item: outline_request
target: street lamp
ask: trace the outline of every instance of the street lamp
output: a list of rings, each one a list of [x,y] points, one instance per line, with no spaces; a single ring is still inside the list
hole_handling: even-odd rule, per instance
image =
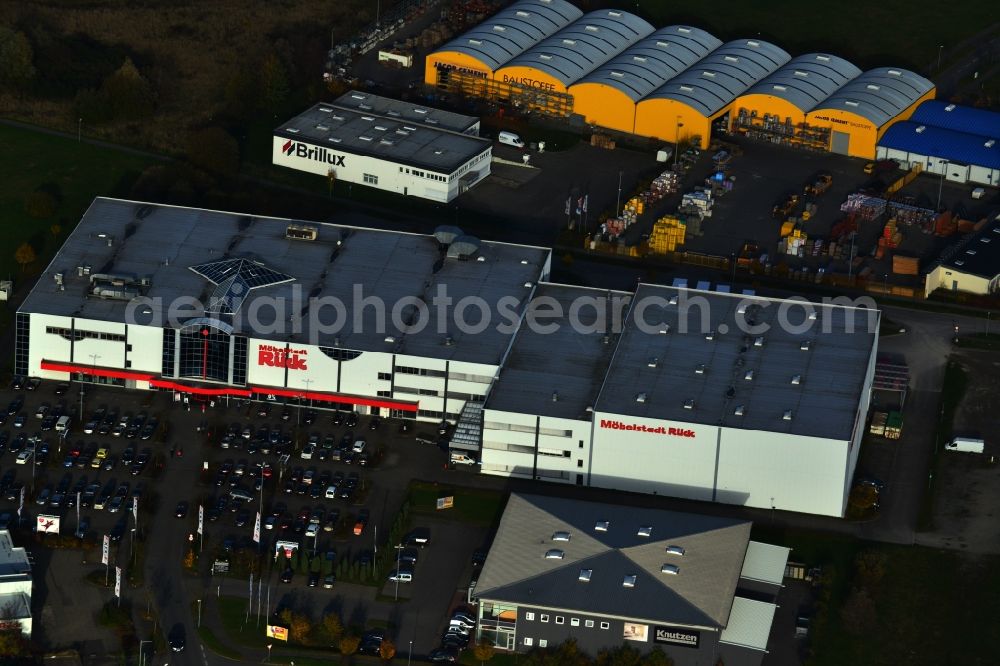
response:
[[[407,661],[407,666],[410,666],[410,663],[412,655],[412,648],[413,642],[412,638],[409,642],[409,647]]]
[[[398,601],[398,595],[400,572],[400,558],[401,550],[404,546],[401,544],[397,544],[395,547],[397,551],[397,558],[396,567],[394,601]]]
[[[943,45],[939,45],[938,57],[937,62],[937,71],[940,72],[943,47],[945,47]]]
[[[301,405],[303,396],[299,396],[297,415],[297,426],[301,426]],[[305,391],[308,395],[310,386],[314,381],[316,381],[305,377],[302,381],[305,386]]]
[[[266,663],[269,663],[271,652],[271,651],[273,644],[269,643],[266,645],[267,651]]]
[[[683,126],[680,115],[677,115],[676,118],[675,139],[674,156],[674,169],[675,173],[678,161],[679,146],[680,134],[680,130]]]
[[[151,639],[147,640],[141,640],[139,647],[139,666],[143,666],[144,662],[144,644],[148,643],[152,643]]]
[[[622,182],[623,172],[621,169],[619,172],[618,190],[616,204],[616,217],[620,216],[620,203],[622,187]]]

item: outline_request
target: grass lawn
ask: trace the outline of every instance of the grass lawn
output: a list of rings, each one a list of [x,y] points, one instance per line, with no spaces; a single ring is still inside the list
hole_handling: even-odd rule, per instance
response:
[[[942,445],[949,439],[953,430],[953,424],[955,413],[965,394],[969,380],[967,373],[961,364],[952,359],[948,360],[942,385],[942,405],[938,424],[934,436],[934,447],[930,464],[932,476],[928,491],[924,496],[918,521],[918,529],[932,529],[933,507],[936,485],[932,479],[938,476],[937,471],[940,459]]]
[[[417,514],[432,514],[436,516],[486,526],[494,524],[499,518],[505,503],[505,494],[500,492],[442,485],[416,481],[410,484],[409,499],[412,511]],[[436,507],[438,498],[454,496],[454,504],[452,508],[439,510]]]
[[[249,621],[246,621],[248,599],[228,596],[219,598],[217,604],[218,612],[223,626],[230,639],[248,647],[264,647],[267,641],[264,624],[267,618],[261,617],[261,626],[256,626],[256,613],[251,613]]]
[[[20,270],[14,259],[15,249],[26,240],[35,248],[37,259],[28,269],[29,273],[41,271],[96,196],[120,196],[128,191],[133,180],[145,167],[152,163],[149,159],[29,130],[0,126],[0,182],[5,183],[0,194],[0,276],[18,275]],[[59,203],[53,216],[45,219],[32,218],[25,212],[24,199],[26,195],[40,189],[52,192]],[[58,233],[54,233],[53,225],[59,225]]]
[[[711,3],[678,3],[655,0],[640,4],[640,13],[658,27],[678,23],[689,23],[707,30],[724,41],[741,38],[762,38],[773,42],[794,56],[811,52],[829,52],[850,60],[863,69],[880,66],[901,66],[915,69],[925,76],[928,64],[937,60],[939,44],[944,46],[942,66],[948,65],[948,49],[989,26],[987,17],[995,15],[994,4],[987,0],[970,0],[960,3],[914,3],[901,0],[886,0],[876,3],[853,0],[821,8],[811,8],[793,0],[771,0],[766,3],[741,2],[737,0],[721,0]],[[601,3],[609,6],[623,6],[619,4]]]
[[[822,567],[829,580],[828,612],[815,615],[809,641],[813,657],[806,662],[813,666],[840,666],[844,664],[960,663],[969,664],[995,663],[989,647],[1000,643],[1000,627],[984,618],[997,617],[1000,612],[1000,599],[993,592],[1000,583],[1000,557],[972,557],[958,552],[863,542],[844,536],[754,527],[753,539],[792,547],[791,559]],[[857,583],[854,579],[854,559],[859,552],[876,549],[886,557],[885,576],[870,589],[876,619],[860,634],[852,634],[845,628],[840,612],[851,590]]]
[[[1000,333],[976,333],[959,337],[957,347],[993,351],[1000,350]]]
[[[219,655],[232,660],[238,660],[242,658],[241,654],[223,644],[214,634],[210,628],[203,626],[197,629],[201,642],[212,651]]]

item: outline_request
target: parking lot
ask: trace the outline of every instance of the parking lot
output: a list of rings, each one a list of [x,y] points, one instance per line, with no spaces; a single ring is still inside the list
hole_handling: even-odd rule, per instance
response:
[[[101,589],[106,572],[113,587],[115,566],[124,567],[123,597],[137,607],[153,602],[163,606],[161,624],[192,623],[180,587],[199,599],[236,581],[261,551],[270,610],[288,607],[307,612],[315,621],[331,610],[339,611],[348,627],[390,626],[390,638],[422,655],[435,648],[450,609],[464,598],[472,572],[471,554],[488,539],[488,525],[469,525],[425,513],[399,518],[412,479],[469,480],[466,472],[445,469],[447,456],[437,445],[437,428],[426,423],[403,429],[400,421],[279,403],[183,402],[165,393],[141,393],[106,387],[86,387],[81,423],[79,386],[43,382],[36,388],[4,391],[0,397],[6,418],[0,432],[4,447],[0,471],[0,517],[17,530],[16,514],[22,486],[26,497],[20,539],[29,541],[38,514],[59,515],[63,539],[78,533],[84,551],[37,550],[55,535],[45,535],[36,546],[36,604],[41,626],[36,636],[52,647],[75,647],[93,653],[116,648],[114,636],[84,631],[101,605],[113,597],[110,589]],[[94,584],[67,606],[45,602],[89,576]],[[199,553],[199,576],[176,579],[187,551]],[[110,568],[101,565],[101,543],[105,534],[111,539]],[[216,561],[229,563],[231,576],[209,576]],[[60,415],[73,417],[67,433],[54,429]],[[291,543],[298,552],[287,561],[277,541]],[[260,545],[253,540],[257,510],[261,511]],[[204,540],[197,535],[199,506],[204,510]],[[387,579],[397,565],[404,575],[398,584]],[[139,565],[145,552],[145,570],[129,571],[129,562]],[[16,460],[23,451],[35,451],[20,464]],[[502,480],[486,479],[487,485],[502,486]],[[132,517],[133,502],[138,502],[137,520]]]

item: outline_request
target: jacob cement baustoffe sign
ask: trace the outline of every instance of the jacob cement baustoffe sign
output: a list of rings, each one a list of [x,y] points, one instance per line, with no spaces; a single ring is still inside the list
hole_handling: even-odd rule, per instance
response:
[[[654,631],[653,638],[655,643],[687,647],[695,649],[699,647],[700,639],[700,633],[696,631],[685,630],[673,627],[657,626]]]

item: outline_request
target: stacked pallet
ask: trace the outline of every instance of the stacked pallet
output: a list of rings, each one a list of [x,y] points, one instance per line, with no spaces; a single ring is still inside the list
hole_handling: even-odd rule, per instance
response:
[[[677,247],[684,245],[686,234],[686,223],[674,216],[664,216],[655,222],[648,241],[650,252],[661,254],[675,251]]]
[[[805,256],[805,246],[809,236],[799,229],[795,229],[792,233],[778,242],[778,253],[801,257]]]

